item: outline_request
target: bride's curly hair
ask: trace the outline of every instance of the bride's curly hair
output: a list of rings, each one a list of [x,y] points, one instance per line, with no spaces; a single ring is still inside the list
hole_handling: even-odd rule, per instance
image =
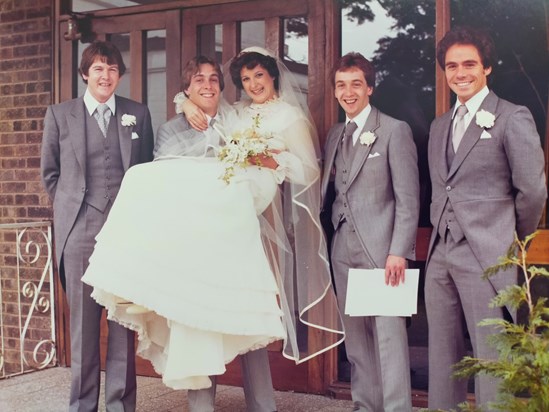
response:
[[[244,67],[250,70],[258,66],[258,65],[264,68],[274,80],[274,87],[278,92],[279,86],[278,80],[280,73],[276,61],[273,57],[268,56],[255,52],[246,52],[240,54],[234,58],[230,65],[229,69],[232,81],[237,88],[242,90],[243,88],[241,77],[241,71]]]

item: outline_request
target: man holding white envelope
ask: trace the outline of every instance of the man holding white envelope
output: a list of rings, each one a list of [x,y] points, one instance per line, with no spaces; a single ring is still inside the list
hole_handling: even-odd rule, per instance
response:
[[[404,282],[406,259],[415,259],[415,243],[419,212],[419,182],[416,151],[410,127],[405,123],[388,116],[369,104],[375,82],[375,70],[370,62],[359,53],[349,53],[338,61],[331,72],[335,88],[335,96],[346,113],[346,122],[334,125],[329,132],[325,148],[325,160],[322,190],[324,208],[331,208],[332,223],[335,230],[331,254],[334,275],[340,309],[345,313],[349,269],[369,269],[380,268],[384,270],[386,287],[397,287]],[[382,316],[344,316],[347,355],[351,365],[351,393],[356,411],[412,411],[411,390],[406,326],[404,317]],[[334,197],[333,205],[326,201]],[[328,193],[329,187],[336,194]]]

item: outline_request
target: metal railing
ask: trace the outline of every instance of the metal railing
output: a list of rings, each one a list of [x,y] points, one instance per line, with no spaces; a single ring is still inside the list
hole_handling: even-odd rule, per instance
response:
[[[52,241],[51,222],[29,222],[25,223],[0,224],[0,306],[1,310],[0,323],[0,379],[56,365],[56,336]]]

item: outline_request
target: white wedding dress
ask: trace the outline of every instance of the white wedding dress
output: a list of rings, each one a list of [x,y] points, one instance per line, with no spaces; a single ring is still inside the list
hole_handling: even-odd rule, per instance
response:
[[[97,243],[88,268],[82,280],[95,288],[91,296],[107,309],[108,318],[138,332],[138,355],[150,360],[166,385],[175,389],[201,389],[212,385],[208,376],[224,374],[226,364],[242,353],[263,347],[276,340],[284,339],[284,355],[297,363],[308,359],[342,342],[342,333],[324,251],[322,232],[318,222],[318,193],[309,189],[318,185],[319,169],[308,126],[300,112],[280,98],[262,105],[240,106],[239,119],[224,128],[241,131],[259,123],[260,134],[269,137],[269,146],[276,150],[277,170],[252,166],[245,168],[235,167],[235,175],[227,185],[221,178],[226,166],[215,157],[174,157],[132,167],[125,175],[120,191],[103,228],[97,237]],[[307,327],[315,327],[318,346],[305,345],[297,334],[303,332],[307,342]],[[152,310],[142,314],[131,314],[126,311],[128,301]],[[296,283],[294,272],[298,270],[302,272],[302,283]]]
[[[208,375],[224,374],[226,364],[239,354],[262,347],[285,336],[277,299],[278,289],[262,245],[254,198],[260,208],[268,204],[277,189],[273,174],[269,169],[253,167],[239,170],[229,185],[219,179],[225,168],[216,158],[182,157],[134,166],[126,174],[118,197],[100,234],[83,281],[94,287],[93,298],[108,309],[108,317],[138,332],[138,354],[151,361],[156,371],[161,374],[166,385],[176,389],[197,389],[211,386]],[[125,300],[154,310],[143,314],[127,314]]]

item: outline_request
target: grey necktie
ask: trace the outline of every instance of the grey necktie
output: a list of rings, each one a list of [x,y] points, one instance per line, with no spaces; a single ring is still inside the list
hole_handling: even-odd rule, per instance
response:
[[[455,153],[457,151],[460,143],[462,139],[465,132],[465,122],[464,117],[468,111],[466,105],[460,105],[457,110],[457,112],[454,121],[455,125],[454,130],[452,137],[452,145]]]
[[[98,123],[100,129],[104,137],[108,136],[107,135],[107,131],[111,114],[111,112],[107,104],[98,105],[94,115]]]
[[[344,131],[344,135],[342,143],[342,151],[343,157],[345,161],[350,161],[350,155],[354,146],[353,141],[353,133],[356,131],[357,127],[356,123],[354,121],[350,121],[345,127]]]

